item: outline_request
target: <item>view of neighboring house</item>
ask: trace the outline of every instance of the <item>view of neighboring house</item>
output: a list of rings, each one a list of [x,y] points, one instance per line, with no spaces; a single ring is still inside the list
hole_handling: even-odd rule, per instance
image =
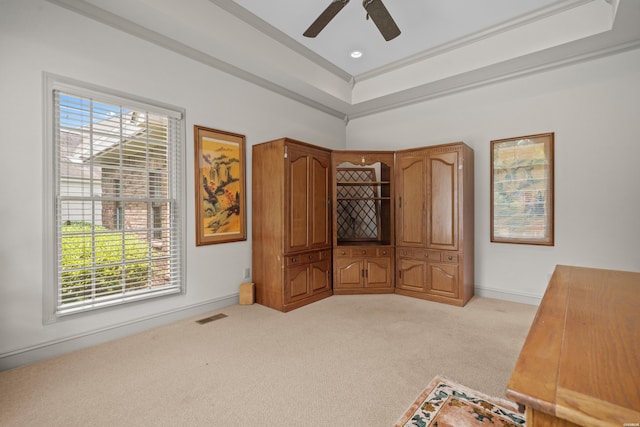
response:
[[[70,197],[62,202],[62,217],[65,222],[90,222],[114,230],[134,230],[144,239],[153,241],[155,249],[163,246],[163,228],[167,223],[165,217],[168,213],[167,203],[162,201],[168,199],[166,125],[156,117],[135,112],[126,112],[80,128],[61,128],[60,137],[66,150],[60,152],[59,164],[63,194]],[[92,200],[77,200],[82,197]]]
[[[109,106],[110,111],[98,120],[77,120],[61,118],[59,131],[60,149],[58,160],[61,193],[59,203],[60,224],[82,226],[62,232],[79,236],[88,251],[77,263],[71,262],[66,270],[71,273],[78,270],[85,271],[78,280],[78,274],[63,275],[61,283],[68,304],[130,292],[168,283],[170,274],[168,261],[171,237],[168,227],[169,205],[167,131],[166,119],[135,111],[121,111]],[[88,286],[85,257],[91,257],[96,270],[93,274],[107,277],[97,285]],[[125,245],[124,255],[119,255],[111,244],[99,242],[99,236],[115,235],[114,244]],[[83,105],[83,100],[68,97],[63,101],[68,105]],[[89,116],[94,117],[94,111],[99,108],[92,104],[81,112],[89,111]],[[69,249],[62,245],[62,258],[66,257],[65,250],[77,250],[75,246]],[[151,259],[151,265],[139,261],[145,258]],[[74,127],[79,121],[83,125]]]
[[[102,194],[102,169],[97,166],[91,166],[75,156],[76,150],[80,149],[83,141],[82,130],[65,129],[60,131],[60,149],[58,166],[60,170],[60,181],[61,188],[66,189],[66,194],[71,197],[78,196],[83,198],[93,196],[99,198]],[[84,200],[70,199],[62,203],[59,214],[63,222],[69,223],[80,222],[90,222],[93,216],[95,223],[103,224],[102,213],[102,201],[97,200],[92,203]]]

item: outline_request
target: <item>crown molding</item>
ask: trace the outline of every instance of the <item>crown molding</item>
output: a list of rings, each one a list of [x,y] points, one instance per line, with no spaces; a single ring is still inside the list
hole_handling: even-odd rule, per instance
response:
[[[45,0],[50,3],[64,8],[154,44],[234,76],[268,90],[279,94],[343,120],[346,113],[309,98],[248,71],[240,68],[197,49],[126,19],[82,0]]]
[[[526,14],[508,22],[496,25],[424,51],[367,72],[356,75],[354,79],[358,82],[368,79],[409,66],[436,56],[444,54],[515,29],[552,16],[559,13],[567,11],[594,1],[595,0],[564,0],[562,1]]]
[[[499,63],[464,73],[367,101],[352,105],[348,112],[348,120],[359,118],[435,99],[521,77],[600,58],[640,48],[640,39],[602,47],[595,50],[590,47],[586,49],[567,48],[562,50],[555,48]]]
[[[613,30],[480,68],[358,103],[340,101],[308,82],[303,82],[306,86],[300,90],[300,85],[288,87],[271,81],[249,70],[236,66],[207,53],[82,0],[46,0],[51,3],[75,12],[231,75],[340,119],[348,124],[349,120],[445,96],[526,75],[622,52],[640,48],[640,3],[635,0],[620,1]],[[508,25],[476,35],[474,40],[508,30]],[[518,25],[527,20],[541,19],[542,15],[555,13],[546,9],[533,16],[523,17]],[[574,7],[594,0],[573,0],[563,3],[565,8]],[[466,39],[440,48],[451,49],[472,42]],[[350,75],[346,81],[353,87],[355,79]],[[433,50],[423,55],[438,55]],[[221,0],[208,0],[217,5]],[[415,57],[407,61],[417,61]],[[397,63],[393,66],[402,66]]]
[[[534,22],[574,8],[579,7],[597,0],[559,0],[555,3],[523,15],[506,23],[496,25],[491,27],[402,59],[363,73],[352,75],[331,63],[311,50],[233,1],[225,0],[208,0],[239,19],[321,67],[346,81],[356,82],[375,77],[460,48]],[[610,2],[614,0],[606,0]]]
[[[250,12],[233,1],[225,0],[208,0],[232,15],[258,30],[267,36],[273,39],[299,54],[319,66],[332,73],[343,80],[347,82],[351,81],[354,76],[333,64],[284,33]]]

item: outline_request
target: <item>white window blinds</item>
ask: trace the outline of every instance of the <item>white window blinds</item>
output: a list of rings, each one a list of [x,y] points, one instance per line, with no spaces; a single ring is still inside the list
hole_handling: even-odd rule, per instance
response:
[[[158,296],[181,292],[183,288],[183,208],[181,199],[183,172],[182,146],[183,125],[181,113],[106,94],[102,97],[94,91],[66,87],[53,90],[53,161],[54,199],[52,203],[55,232],[55,316],[63,315]]]

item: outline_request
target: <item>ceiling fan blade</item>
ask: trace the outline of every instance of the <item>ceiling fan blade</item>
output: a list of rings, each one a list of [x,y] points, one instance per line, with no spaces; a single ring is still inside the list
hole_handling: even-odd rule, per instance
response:
[[[316,37],[324,28],[338,13],[350,0],[333,0],[332,2],[320,15],[303,34],[306,37]]]
[[[400,30],[384,5],[381,0],[363,0],[363,6],[385,39],[387,41],[391,40],[398,36],[401,32]]]

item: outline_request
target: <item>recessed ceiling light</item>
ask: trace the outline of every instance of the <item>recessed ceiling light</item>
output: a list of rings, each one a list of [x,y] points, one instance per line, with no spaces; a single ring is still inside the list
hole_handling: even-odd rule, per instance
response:
[[[353,58],[360,58],[362,56],[362,52],[358,51],[355,51],[351,52],[350,56]]]

